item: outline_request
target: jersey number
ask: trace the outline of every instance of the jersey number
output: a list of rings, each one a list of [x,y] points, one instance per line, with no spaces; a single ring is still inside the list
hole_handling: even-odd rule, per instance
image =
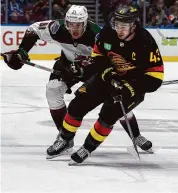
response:
[[[39,30],[45,29],[48,24],[47,22],[42,22],[44,23],[40,23],[39,28]]]
[[[160,54],[158,49],[157,48],[156,53],[152,52],[150,52],[150,62],[155,62],[155,63],[161,60],[160,58]]]

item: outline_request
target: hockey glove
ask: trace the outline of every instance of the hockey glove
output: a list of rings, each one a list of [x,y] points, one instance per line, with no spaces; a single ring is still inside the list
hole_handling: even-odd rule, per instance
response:
[[[109,84],[111,84],[111,82],[113,79],[116,80],[120,81],[120,78],[116,71],[115,71],[113,67],[111,67],[106,69],[105,69],[103,73],[101,74],[102,80]]]
[[[115,102],[119,102],[123,98],[134,97],[135,95],[135,91],[133,87],[125,80],[122,80],[120,76],[116,73],[112,67],[107,69],[102,73],[102,79],[109,85],[110,85],[111,90],[111,94]]]
[[[75,77],[73,73],[71,72],[70,67],[70,63],[63,58],[58,58],[55,60],[57,60],[55,64],[54,65],[53,69],[58,70],[56,71],[60,71],[60,74],[58,78],[67,83],[68,82],[74,81]]]
[[[89,56],[76,55],[76,57],[74,61],[71,65],[71,70],[74,75],[78,78],[80,79],[83,78],[85,69],[85,67],[91,64],[93,63],[91,62],[93,62],[91,57]]]
[[[118,102],[123,99],[127,99],[131,98],[135,96],[135,91],[134,89],[129,82],[125,80],[117,81],[113,79],[112,78],[111,84],[113,87],[113,89],[111,89],[111,95],[112,95],[115,102]]]
[[[30,61],[28,54],[24,49],[21,48],[17,50],[13,50],[9,52],[7,52],[3,54],[4,60],[4,61],[11,69],[16,70],[20,69],[24,64],[23,65],[23,61]]]
[[[121,101],[122,99],[122,92],[123,86],[122,82],[115,81],[113,78],[111,82],[112,87],[111,90],[111,94],[115,103]]]
[[[79,63],[75,61],[72,63],[71,62],[70,70],[76,78],[80,78],[79,79],[83,77],[83,72],[84,74],[83,68],[79,66],[81,65],[77,64]]]

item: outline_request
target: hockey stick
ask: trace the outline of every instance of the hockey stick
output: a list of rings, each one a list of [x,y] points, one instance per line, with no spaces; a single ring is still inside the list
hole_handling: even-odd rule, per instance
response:
[[[140,160],[140,156],[138,151],[137,146],[134,139],[133,133],[131,129],[131,128],[127,115],[125,111],[125,109],[123,105],[122,100],[119,100],[120,105],[125,119],[128,130],[133,144],[133,147],[127,147],[128,152],[135,158]]]
[[[130,136],[131,140],[132,140],[133,146],[129,147],[127,147],[127,151],[135,158],[139,160],[140,160],[140,158],[136,143],[135,142],[135,141],[132,130],[131,129],[131,128],[127,115],[125,111],[125,109],[122,102],[122,96],[120,95],[116,95],[118,96],[113,97],[114,101],[114,103],[118,103],[119,101],[122,111],[122,112],[124,116],[125,120]],[[116,84],[117,84],[113,79],[112,84],[115,88],[117,87]]]
[[[47,71],[51,73],[55,74],[59,76],[61,76],[62,72],[57,70],[53,69],[40,65],[27,61],[22,61],[22,63],[36,68],[41,69],[45,71]],[[65,92],[68,94],[71,94],[72,92],[71,88],[67,88],[69,89]],[[4,54],[1,53],[0,55],[4,57]]]
[[[61,74],[61,72],[54,69],[53,69],[39,65],[28,61],[22,61],[22,63],[33,67],[47,71],[60,76]],[[5,55],[1,53],[0,55],[4,57]]]
[[[33,67],[40,69],[53,73],[59,76],[61,75],[61,72],[57,70],[42,66],[28,61],[21,61],[25,64]],[[178,82],[178,80],[172,80],[168,81],[164,81],[162,85],[177,84]],[[4,54],[1,53],[0,55],[4,57]]]
[[[57,70],[53,69],[43,66],[37,64],[27,61],[21,61],[25,64],[33,67],[40,69],[50,72],[59,76],[61,75],[61,72]]]
[[[177,84],[178,84],[178,80],[171,80],[169,81],[165,81],[161,84],[164,85]]]
[[[159,28],[157,28],[157,32],[162,38],[163,39],[165,40],[170,39],[178,39],[178,37],[165,37],[162,32],[161,32]]]

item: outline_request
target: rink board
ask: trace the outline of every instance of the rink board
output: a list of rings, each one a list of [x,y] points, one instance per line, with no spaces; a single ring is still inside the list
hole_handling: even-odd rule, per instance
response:
[[[23,37],[27,28],[27,26],[1,26],[1,52],[4,52],[3,53],[8,51],[17,49],[20,44]],[[169,40],[162,39],[162,38],[158,33],[156,29],[147,29],[153,36],[155,39],[159,47],[161,53],[163,57],[164,61],[173,62],[178,61],[178,37],[177,39]],[[61,49],[58,45],[47,43],[41,40],[39,40],[36,44],[30,51],[29,53],[32,60],[52,60],[60,55]],[[166,37],[177,37],[178,35],[178,29],[160,29],[161,33]]]

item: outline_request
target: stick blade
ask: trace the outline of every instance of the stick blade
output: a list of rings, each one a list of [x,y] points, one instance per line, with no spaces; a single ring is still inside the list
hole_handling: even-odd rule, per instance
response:
[[[81,164],[79,163],[78,163],[71,159],[69,163],[67,164],[70,166],[77,166]]]
[[[140,160],[140,156],[139,155],[133,146],[129,146],[128,148],[127,146],[127,150],[130,155],[135,159],[139,161]]]

